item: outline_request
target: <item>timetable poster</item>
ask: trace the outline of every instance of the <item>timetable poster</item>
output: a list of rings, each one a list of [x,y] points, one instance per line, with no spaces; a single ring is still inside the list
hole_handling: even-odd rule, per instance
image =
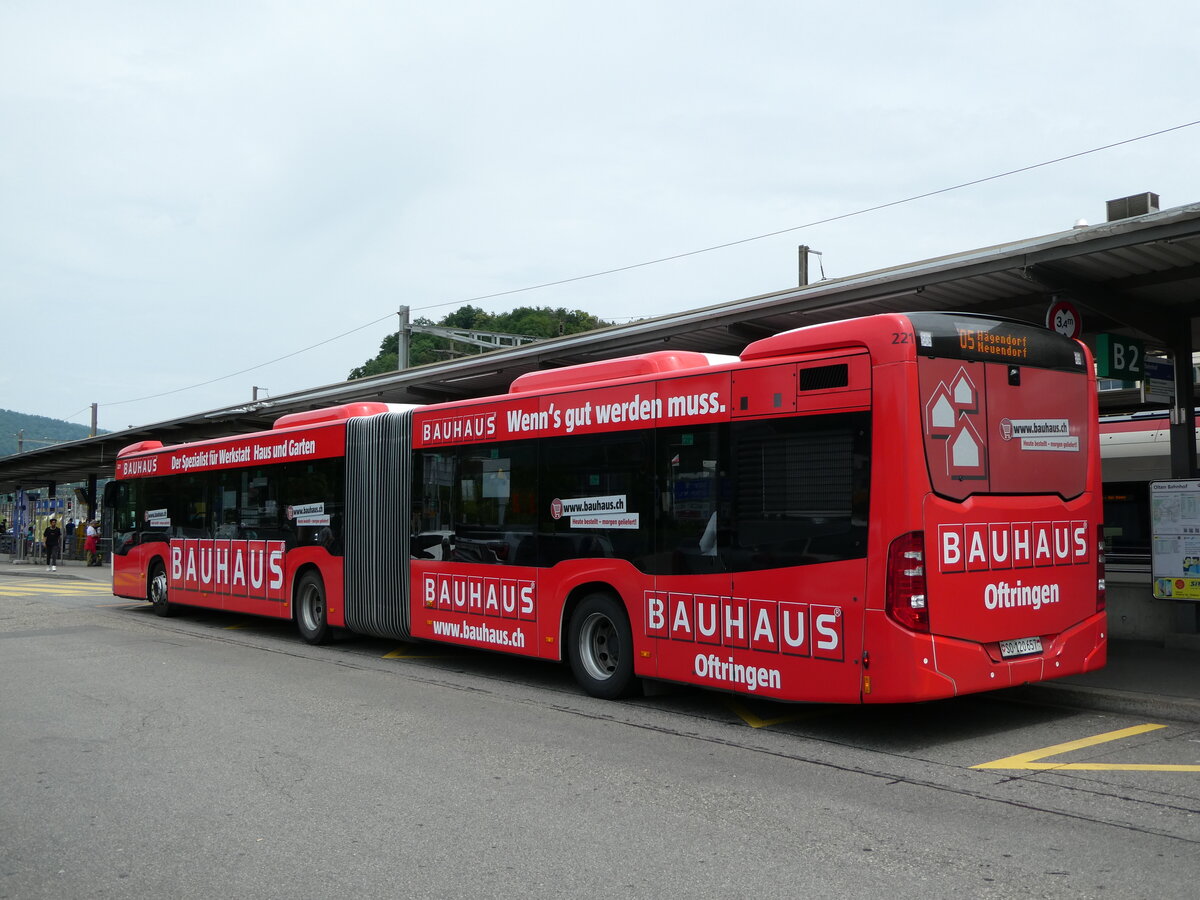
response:
[[[1200,480],[1175,480],[1151,483],[1152,576],[1154,597],[1159,599],[1200,600]]]

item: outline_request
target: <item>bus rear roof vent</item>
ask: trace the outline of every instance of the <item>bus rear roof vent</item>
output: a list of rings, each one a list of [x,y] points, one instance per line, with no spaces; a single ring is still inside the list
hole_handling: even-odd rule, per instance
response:
[[[802,368],[800,369],[799,391],[826,390],[845,387],[849,385],[848,366],[845,362],[840,364]]]

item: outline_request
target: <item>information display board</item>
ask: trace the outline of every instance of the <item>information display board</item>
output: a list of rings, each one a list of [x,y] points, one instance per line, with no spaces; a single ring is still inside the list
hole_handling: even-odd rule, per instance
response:
[[[1154,597],[1159,599],[1200,600],[1200,480],[1174,480],[1151,483],[1152,576]]]

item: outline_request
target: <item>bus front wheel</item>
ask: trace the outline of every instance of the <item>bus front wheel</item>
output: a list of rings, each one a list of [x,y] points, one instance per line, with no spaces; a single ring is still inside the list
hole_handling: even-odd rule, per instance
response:
[[[165,617],[172,615],[173,609],[168,601],[168,584],[164,566],[161,562],[156,561],[152,566],[148,583],[148,598],[152,605],[153,612],[158,616]]]
[[[570,665],[575,678],[582,688],[591,696],[603,699],[618,699],[632,694],[638,684],[633,671],[633,654],[632,635],[628,617],[621,603],[610,594],[597,593],[586,596],[575,609],[570,620],[567,651]]]
[[[319,575],[310,571],[302,577],[296,590],[295,601],[296,620],[299,632],[305,641],[311,644],[321,644],[327,642],[332,634],[327,618],[327,607],[323,583]]]

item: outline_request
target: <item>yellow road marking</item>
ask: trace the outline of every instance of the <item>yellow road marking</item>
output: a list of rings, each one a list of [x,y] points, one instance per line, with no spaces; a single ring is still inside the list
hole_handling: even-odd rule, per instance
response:
[[[9,596],[52,595],[71,594],[105,594],[111,596],[112,592],[110,588],[97,586],[63,584],[53,586],[33,585],[17,588],[0,588],[0,595]]]
[[[411,652],[410,648],[401,647],[382,656],[381,659],[423,659],[456,658],[461,657],[461,654],[433,654],[418,652]]]
[[[10,590],[50,590],[73,589],[100,589],[111,590],[111,586],[107,584],[100,584],[92,582],[84,582],[72,580],[54,580],[49,578],[45,580],[30,580],[26,583],[21,585],[14,585],[10,582],[9,586],[3,589]]]
[[[739,703],[732,700],[726,700],[726,707],[753,728],[760,728],[789,723],[812,717],[815,713],[810,712],[796,713],[769,719],[761,718]]]
[[[1145,724],[1106,733],[1083,739],[1063,743],[974,766],[973,769],[1104,771],[1150,771],[1173,772],[1200,772],[1200,765],[1146,764],[1102,763],[1066,763],[1042,762],[1045,758],[1134,736],[1167,727],[1159,724]]]

